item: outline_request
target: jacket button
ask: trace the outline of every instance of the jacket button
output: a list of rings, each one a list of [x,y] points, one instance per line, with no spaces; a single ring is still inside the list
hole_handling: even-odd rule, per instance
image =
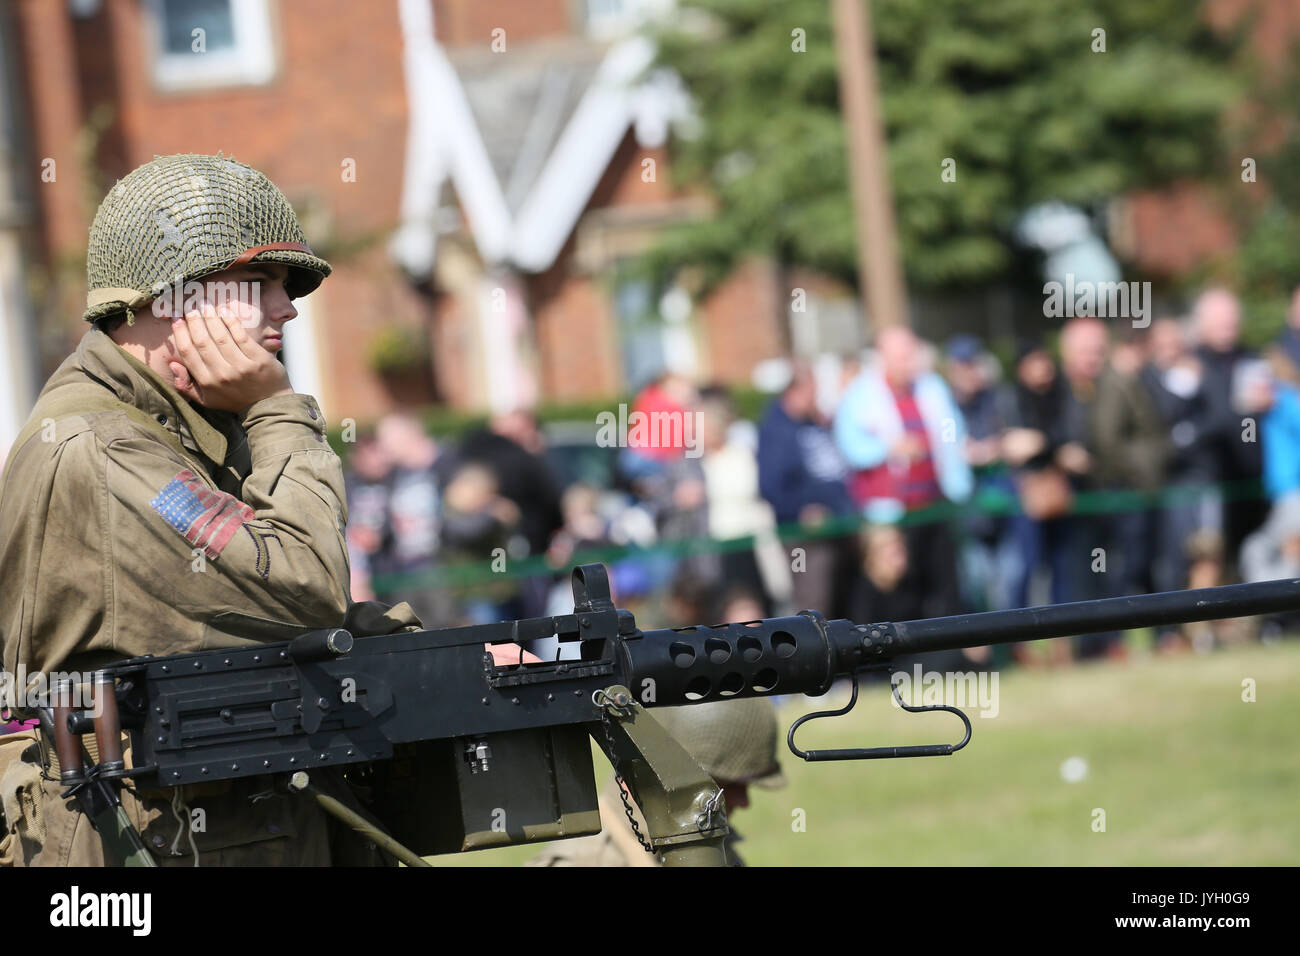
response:
[[[315,432],[318,442],[325,442],[325,436],[320,432]]]
[[[163,414],[159,414],[156,419],[160,424],[165,426],[167,423],[167,416]]]
[[[164,837],[160,835],[153,836],[151,841],[156,848],[160,848],[164,846],[166,841]]]
[[[318,413],[314,407],[309,406],[308,411],[310,417],[314,420],[318,418]]]

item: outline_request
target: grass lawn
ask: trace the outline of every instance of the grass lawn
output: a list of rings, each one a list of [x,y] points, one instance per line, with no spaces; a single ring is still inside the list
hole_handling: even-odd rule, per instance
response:
[[[1297,865],[1300,856],[1300,641],[1245,647],[1204,656],[1152,657],[1051,671],[1008,671],[1000,674],[997,717],[981,718],[972,707],[973,741],[952,757],[806,764],[780,746],[788,787],[778,791],[751,790],[752,805],[733,816],[750,865]],[[886,686],[868,686],[851,715],[802,727],[798,741],[803,749],[943,742],[960,739],[960,721],[948,714],[911,715],[889,705]],[[537,851],[526,846],[433,858],[436,865],[517,865]],[[780,712],[783,733],[797,715],[846,698],[847,690],[837,690],[821,701],[787,697]],[[1087,774],[1075,783],[1062,779],[1062,763],[1073,756],[1086,760]],[[1254,679],[1256,702],[1243,703],[1243,680]],[[1105,812],[1105,832],[1094,830],[1097,808]],[[806,829],[794,829],[795,817],[802,817]]]

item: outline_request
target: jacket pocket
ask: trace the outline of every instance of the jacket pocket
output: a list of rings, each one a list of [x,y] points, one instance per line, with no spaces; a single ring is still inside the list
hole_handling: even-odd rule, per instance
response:
[[[136,817],[144,843],[163,864],[185,866],[204,865],[290,866],[328,861],[323,823],[316,825],[311,816],[320,814],[310,799],[272,791],[271,777],[257,777],[213,784],[142,793]]]
[[[43,809],[43,794],[39,763],[24,758],[23,754],[35,746],[35,731],[25,731],[0,737],[0,804],[3,808],[5,828],[0,840],[0,866],[11,867],[22,864],[36,856],[46,841],[46,833]]]

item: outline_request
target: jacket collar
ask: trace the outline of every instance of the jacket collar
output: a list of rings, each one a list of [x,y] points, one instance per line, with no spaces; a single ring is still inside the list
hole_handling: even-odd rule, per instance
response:
[[[75,354],[76,365],[88,375],[110,388],[121,401],[141,409],[179,436],[184,445],[194,448],[209,460],[220,466],[225,462],[229,442],[218,416],[230,417],[220,412],[202,411],[178,392],[173,385],[149,367],[128,353],[102,331],[91,329],[82,339]]]

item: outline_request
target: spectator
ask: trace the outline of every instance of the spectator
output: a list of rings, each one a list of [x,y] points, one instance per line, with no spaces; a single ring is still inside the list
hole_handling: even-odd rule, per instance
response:
[[[742,623],[762,619],[765,615],[762,599],[758,593],[741,585],[729,586],[723,597],[721,623]]]
[[[499,494],[514,503],[520,514],[518,526],[509,543],[510,557],[517,560],[532,555],[544,555],[554,533],[560,526],[559,489],[544,456],[545,443],[534,416],[525,409],[495,414],[486,427],[467,434],[454,455],[447,457],[439,471],[444,480],[464,464],[477,463],[487,467],[494,477]],[[526,616],[537,616],[544,612],[548,582],[543,577],[526,579],[521,590],[522,607]]]
[[[679,570],[669,586],[666,601],[662,603],[668,618],[658,626],[679,627],[692,626],[707,622],[717,623],[716,589],[692,576],[688,570]]]
[[[669,375],[652,388],[658,397],[639,404],[642,410],[654,407],[660,416],[681,416],[657,420],[682,437],[683,445],[664,440],[665,427],[657,426],[648,430],[659,439],[646,447],[656,449],[657,457],[637,459],[651,464],[631,476],[633,489],[653,515],[658,540],[663,543],[681,543],[684,553],[680,559],[671,557],[666,549],[652,565],[652,574],[657,586],[662,586],[674,577],[691,576],[708,587],[715,587],[723,580],[719,553],[704,544],[709,534],[709,513],[704,470],[701,457],[687,457],[684,452],[688,420],[697,440],[703,433],[698,393],[678,377]]]
[[[1098,490],[1106,466],[1096,461],[1094,422],[1101,378],[1107,362],[1110,336],[1106,325],[1096,317],[1082,316],[1068,320],[1062,328],[1060,343],[1062,376],[1066,386],[1062,425],[1064,442],[1056,451],[1055,461],[1068,475],[1075,491]],[[1096,565],[1099,547],[1108,562],[1116,556],[1116,535],[1113,520],[1072,517],[1066,519],[1071,544],[1067,567],[1077,599],[1093,599],[1115,594],[1114,574],[1108,565],[1101,569]],[[1075,643],[1077,655],[1083,659],[1122,653],[1121,635],[1115,632],[1079,636]]]
[[[720,554],[704,544],[709,532],[709,514],[706,483],[701,459],[681,457],[668,463],[660,476],[646,488],[653,496],[649,499],[654,513],[658,538],[663,543],[679,543],[685,546],[685,551],[676,566],[676,572],[692,574],[699,581],[714,588],[723,580]]]
[[[996,385],[996,360],[985,351],[979,339],[970,335],[957,335],[947,345],[947,379],[967,427],[965,456],[974,473],[976,498],[1006,498],[1013,494],[1013,487],[1005,465],[1001,447],[1008,411],[1006,393]],[[1007,584],[1015,575],[1015,557],[1008,553],[1012,547],[1008,520],[977,506],[964,515],[962,520],[961,567],[966,606],[982,610],[1010,607],[1011,600]]]
[[[860,573],[855,582],[850,601],[851,619],[862,623],[907,621],[925,617],[927,603],[921,571],[922,562],[914,562],[905,535],[897,526],[886,524],[867,525],[859,535],[861,554]],[[937,670],[965,669],[971,662],[961,651],[931,653],[901,658],[892,663],[891,671],[909,670],[915,662]]]
[[[653,422],[683,421],[699,400],[694,387],[687,379],[674,373],[666,371],[639,392],[633,402],[629,417],[638,414]],[[660,428],[654,428],[645,436],[646,440],[633,445],[633,436],[629,435],[629,444],[620,457],[620,468],[628,478],[633,480],[660,474],[667,464],[682,457],[684,448],[673,443],[671,431],[667,436]]]
[[[702,465],[708,509],[708,534],[715,542],[753,537],[753,545],[747,548],[726,550],[720,555],[723,580],[729,584],[742,584],[763,596],[764,606],[770,610],[772,589],[768,584],[773,557],[778,570],[787,570],[786,557],[772,533],[775,525],[772,509],[759,493],[758,467],[754,447],[738,438],[732,427],[736,417],[730,398],[724,390],[703,392],[700,420],[702,424]],[[768,560],[760,564],[760,548]],[[777,547],[775,557],[771,552],[771,546]]]
[[[845,484],[847,468],[818,410],[816,382],[810,365],[798,360],[792,366],[792,378],[780,396],[769,405],[760,426],[757,458],[759,487],[781,526],[796,523],[812,531],[833,519],[851,515],[854,509]],[[797,609],[814,608],[834,613],[834,583],[839,577],[837,570],[852,551],[843,537],[834,540],[821,537],[796,540],[792,545],[803,550],[804,566],[792,575],[792,599]]]
[[[846,487],[847,467],[817,409],[815,379],[807,362],[797,361],[792,366],[792,378],[779,397],[769,405],[759,429],[758,466],[761,492],[772,508],[777,521],[782,524],[797,522],[814,527],[829,518],[853,514],[853,505]]]
[[[552,535],[560,526],[559,490],[544,457],[545,443],[534,416],[526,410],[518,409],[494,415],[486,427],[469,433],[449,459],[444,474],[468,463],[482,464],[492,472],[501,495],[510,500],[518,507],[521,517],[520,531],[528,549],[511,557],[544,553]]]
[[[1007,587],[1012,607],[1028,607],[1035,570],[1044,565],[1049,577],[1049,602],[1059,603],[1075,599],[1076,590],[1072,563],[1076,547],[1074,529],[1069,513],[1073,505],[1073,490],[1065,470],[1057,463],[1057,452],[1066,442],[1065,412],[1066,388],[1049,353],[1039,342],[1027,340],[1018,345],[1016,370],[1002,452],[1010,466],[1022,510],[1008,522],[1015,568]],[[1054,641],[1048,653],[1068,653],[1068,645]],[[1012,651],[1022,660],[1029,660],[1029,650],[1018,644]]]
[[[1060,341],[1061,368],[1065,389],[1061,427],[1063,443],[1056,449],[1055,460],[1069,474],[1079,489],[1090,487],[1095,480],[1095,462],[1089,449],[1093,408],[1098,395],[1098,386],[1107,360],[1109,333],[1103,322],[1095,317],[1085,316],[1069,320],[1062,329]]]
[[[924,594],[911,567],[910,554],[904,534],[896,525],[874,524],[865,527],[860,534],[861,566],[851,597],[851,619],[860,623],[908,621],[925,617]]]
[[[1247,539],[1243,547],[1241,563],[1244,580],[1253,582],[1300,578],[1300,492],[1288,495],[1277,502],[1265,524]]]
[[[574,554],[582,551],[606,548],[612,545],[609,523],[599,512],[600,493],[596,488],[583,482],[577,482],[565,489],[561,499],[562,524],[553,537],[547,552],[548,559],[556,567],[566,570]]]
[[[966,426],[946,384],[938,375],[921,367],[921,343],[909,329],[895,326],[882,329],[877,338],[877,364],[863,371],[846,392],[833,424],[838,447],[851,467],[856,468],[849,485],[854,502],[870,520],[892,520],[947,500],[964,503],[971,495],[973,479],[964,455]],[[919,572],[928,615],[954,614],[961,606],[953,537],[945,520],[911,524],[907,533],[909,551],[928,556]]]
[[[408,601],[426,627],[446,626],[452,615],[449,593],[435,586],[430,575],[436,564],[440,543],[440,505],[439,484],[435,467],[439,458],[439,447],[412,415],[396,414],[383,417],[377,427],[377,440],[383,452],[393,464],[389,486],[386,544],[375,560],[376,569],[397,577],[397,587],[380,592],[385,600]]]
[[[1273,384],[1274,400],[1261,425],[1264,487],[1269,501],[1276,502],[1300,490],[1300,368],[1284,349],[1275,349],[1271,356],[1275,374]]]
[[[388,544],[389,479],[393,465],[383,446],[372,433],[359,437],[350,457],[348,471],[345,475],[346,500],[348,511],[347,539],[351,576],[352,599],[359,602],[375,599],[371,579],[377,557]]]
[[[1155,494],[1163,488],[1171,447],[1166,425],[1140,376],[1146,360],[1145,332],[1130,328],[1115,344],[1108,363],[1098,381],[1092,421],[1096,460],[1096,485],[1113,490]],[[1112,577],[1111,594],[1122,595],[1145,593],[1155,590],[1152,576],[1157,511],[1148,501],[1139,507],[1123,506],[1110,516],[1111,532],[1110,564],[1106,570]]]
[[[1153,585],[1158,592],[1186,588],[1188,579],[1187,544],[1192,535],[1202,529],[1219,527],[1219,494],[1205,488],[1215,480],[1215,464],[1204,436],[1205,400],[1201,364],[1189,348],[1184,327],[1177,319],[1163,318],[1152,322],[1149,335],[1149,361],[1139,374],[1169,437],[1168,456],[1163,484],[1169,498],[1157,512],[1156,548],[1152,566]]]
[[[1276,502],[1265,524],[1245,540],[1241,554],[1242,579],[1252,582],[1300,578],[1300,491],[1293,491]],[[1300,613],[1289,612],[1272,616],[1265,622],[1264,631],[1271,633],[1296,633],[1300,628]]]
[[[514,502],[500,494],[495,474],[485,465],[471,461],[460,466],[447,483],[444,496],[442,534],[446,561],[491,567],[493,573],[506,570],[505,558],[521,518],[519,508]],[[518,588],[509,578],[472,589],[464,605],[469,624],[482,624],[523,616],[517,600]]]
[[[1199,343],[1196,353],[1202,365],[1205,396],[1204,436],[1208,457],[1216,466],[1215,481],[1230,483],[1233,492],[1240,492],[1242,483],[1258,479],[1262,471],[1260,441],[1254,440],[1248,422],[1265,410],[1256,397],[1239,395],[1241,373],[1256,356],[1240,345],[1240,307],[1236,297],[1223,288],[1207,290],[1198,298],[1193,311]],[[1235,555],[1244,537],[1263,520],[1265,505],[1247,495],[1237,494],[1221,508],[1224,543],[1227,555]]]
[[[1027,606],[1029,579],[1041,555],[1048,554],[1048,565],[1052,572],[1051,601],[1057,604],[1071,594],[1068,577],[1058,555],[1065,542],[1065,517],[1072,506],[1072,489],[1064,471],[1056,462],[1056,453],[1064,442],[1064,417],[1065,387],[1045,346],[1028,340],[1019,345],[1014,386],[1003,445],[1004,458],[1013,468],[1023,514],[1012,521],[1012,531],[1023,562],[1020,578],[1011,593],[1016,607]]]

